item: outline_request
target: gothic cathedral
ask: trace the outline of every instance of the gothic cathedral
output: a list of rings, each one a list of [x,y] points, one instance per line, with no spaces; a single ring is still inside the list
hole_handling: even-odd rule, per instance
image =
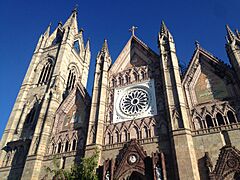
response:
[[[82,157],[90,157],[99,149],[99,155],[97,172],[100,179],[107,180],[214,180],[223,180],[240,179],[240,32],[233,33],[227,25],[227,38],[226,49],[231,66],[224,63],[205,50],[197,42],[195,50],[188,66],[185,70],[180,68],[173,37],[163,21],[158,36],[158,44],[159,52],[154,52],[134,34],[134,26],[130,38],[116,60],[112,60],[108,48],[107,40],[104,40],[103,45],[96,58],[92,97],[90,97],[86,89],[91,55],[89,40],[84,42],[83,29],[78,29],[77,18],[77,12],[75,9],[64,25],[60,23],[52,33],[49,26],[39,40],[2,137],[0,148],[0,179],[17,179],[29,180],[46,179],[46,167],[51,167],[55,158],[60,161],[60,168],[69,169],[75,163],[79,163]]]

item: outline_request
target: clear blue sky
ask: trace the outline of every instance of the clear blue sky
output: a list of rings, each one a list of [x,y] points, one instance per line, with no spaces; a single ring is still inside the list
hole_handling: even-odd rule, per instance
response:
[[[160,26],[161,20],[164,20],[174,37],[176,43],[178,59],[182,62],[188,63],[193,53],[195,40],[199,41],[202,47],[226,62],[228,61],[225,51],[225,24],[229,24],[232,29],[240,28],[240,0],[177,0],[144,0],[134,1],[128,0],[114,1],[107,0],[103,1],[93,0],[88,0],[82,1],[78,0],[43,0],[39,1],[27,0],[0,0],[0,56],[1,60],[0,73],[0,137],[1,137],[14,103],[21,84],[29,64],[34,49],[39,37],[45,30],[50,21],[54,29],[59,21],[63,22],[67,19],[75,5],[78,4],[78,26],[84,28],[85,39],[90,38],[91,42],[92,59],[90,75],[88,83],[88,92],[91,94],[92,89],[94,64],[97,52],[101,47],[104,38],[107,38],[110,52],[114,61],[131,35],[128,30],[132,25],[139,26],[136,35],[149,46],[157,52],[157,36]]]

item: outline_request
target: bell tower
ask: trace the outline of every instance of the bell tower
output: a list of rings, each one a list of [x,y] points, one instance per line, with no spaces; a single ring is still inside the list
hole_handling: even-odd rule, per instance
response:
[[[44,33],[39,39],[26,74],[22,84],[2,138],[0,147],[1,151],[0,157],[1,177],[17,179],[23,177],[26,179],[39,179],[40,171],[42,167],[43,156],[46,152],[48,143],[54,120],[55,113],[61,103],[77,83],[81,83],[86,89],[90,59],[90,43],[88,39],[85,47],[83,39],[83,29],[78,30],[77,17],[77,10],[74,9],[64,25],[60,21],[57,27],[51,35],[50,24]]]

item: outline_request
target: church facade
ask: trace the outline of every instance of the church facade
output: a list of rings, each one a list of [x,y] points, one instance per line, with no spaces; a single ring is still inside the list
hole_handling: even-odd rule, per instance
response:
[[[226,50],[231,66],[227,65],[205,50],[196,42],[196,47],[187,69],[183,72],[179,65],[173,37],[163,21],[158,36],[158,44],[159,52],[154,52],[134,34],[134,26],[132,30],[132,35],[116,60],[112,61],[108,47],[107,40],[104,40],[103,45],[96,58],[92,97],[90,97],[86,89],[91,55],[89,40],[84,42],[82,29],[78,30],[77,17],[77,12],[75,9],[65,24],[59,23],[57,28],[50,34],[50,25],[38,42],[3,135],[0,146],[0,179],[52,179],[46,176],[46,167],[52,167],[54,158],[60,160],[60,168],[69,169],[75,163],[79,163],[82,157],[91,157],[97,148],[99,152],[98,166],[97,171],[100,179],[112,180],[116,179],[123,180],[131,179],[150,180],[171,180],[175,179],[188,180],[220,180],[240,179],[240,173],[240,32],[233,33],[227,25],[227,37]]]

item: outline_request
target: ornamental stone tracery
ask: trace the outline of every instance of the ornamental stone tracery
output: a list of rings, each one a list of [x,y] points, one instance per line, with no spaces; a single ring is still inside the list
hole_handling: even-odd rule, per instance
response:
[[[114,92],[113,116],[113,118],[112,122],[115,123],[141,118],[155,116],[153,115],[157,115],[157,110],[155,92],[154,80],[152,79],[150,80],[144,81],[140,83],[136,83],[125,87],[120,88],[116,88]]]

